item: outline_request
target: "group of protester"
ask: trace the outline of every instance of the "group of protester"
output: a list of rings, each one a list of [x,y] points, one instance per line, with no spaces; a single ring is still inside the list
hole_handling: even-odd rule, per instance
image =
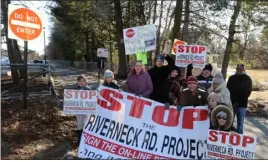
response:
[[[250,96],[252,88],[252,82],[250,77],[246,74],[244,65],[242,64],[237,65],[236,73],[229,78],[227,84],[221,72],[217,72],[213,77],[212,72],[213,68],[211,64],[206,65],[199,76],[192,76],[193,64],[188,64],[186,71],[186,76],[181,76],[180,72],[181,72],[180,68],[175,66],[175,63],[171,56],[164,54],[156,56],[156,62],[154,67],[148,70],[148,72],[144,69],[141,61],[136,61],[133,69],[127,78],[125,85],[121,87],[114,83],[114,75],[112,71],[106,70],[104,74],[104,81],[103,85],[115,89],[120,89],[138,96],[148,98],[163,103],[167,110],[171,105],[177,107],[178,112],[185,106],[203,106],[208,105],[209,107],[210,129],[214,129],[224,131],[234,131],[240,134],[243,134],[243,125],[249,96]],[[84,115],[77,115],[77,133],[79,141],[82,133],[83,126],[78,124],[84,122],[85,118]],[[77,89],[85,88],[90,89],[87,85],[85,77],[81,76],[77,78]],[[233,126],[233,122],[235,114],[237,117],[237,130]],[[165,60],[167,61],[168,65],[164,65]]]

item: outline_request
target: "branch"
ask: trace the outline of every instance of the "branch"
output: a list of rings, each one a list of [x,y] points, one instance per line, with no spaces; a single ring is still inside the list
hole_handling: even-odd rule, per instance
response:
[[[193,23],[191,23],[189,24],[195,27],[202,28],[203,28],[207,31],[211,32],[211,33],[223,38],[227,40],[228,38],[224,36],[223,35],[218,33],[212,29],[206,28],[203,27]]]

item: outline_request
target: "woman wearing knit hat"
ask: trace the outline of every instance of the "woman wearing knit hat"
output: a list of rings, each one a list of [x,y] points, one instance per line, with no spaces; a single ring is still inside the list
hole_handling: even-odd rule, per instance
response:
[[[114,76],[113,72],[108,69],[108,71],[107,69],[104,73],[104,81],[103,86],[107,86],[107,87],[115,89],[119,89],[119,86],[113,82]]]
[[[221,105],[216,106],[212,111],[211,116],[211,125],[212,125],[211,129],[216,130],[229,132],[230,131],[235,131],[232,126],[233,120],[233,112],[230,108],[225,105],[219,104]]]
[[[232,105],[230,97],[230,93],[228,89],[227,88],[226,83],[223,76],[221,72],[217,72],[214,77],[212,81],[212,85],[211,86],[208,90],[208,93],[215,92],[219,95],[220,99],[220,103],[224,103],[225,104],[230,108],[232,109]]]

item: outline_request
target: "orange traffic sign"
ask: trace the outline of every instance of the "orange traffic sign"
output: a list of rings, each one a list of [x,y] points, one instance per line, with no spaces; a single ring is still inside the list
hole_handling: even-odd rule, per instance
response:
[[[38,14],[34,11],[30,9],[26,8],[15,8],[12,6],[10,7],[9,5],[9,15],[8,19],[9,31],[9,38],[14,39],[21,39],[27,41],[36,39],[41,33],[43,28],[42,24],[42,20]]]
[[[176,53],[177,45],[186,44],[188,44],[186,42],[176,39],[175,38],[172,49],[172,54],[176,55]]]

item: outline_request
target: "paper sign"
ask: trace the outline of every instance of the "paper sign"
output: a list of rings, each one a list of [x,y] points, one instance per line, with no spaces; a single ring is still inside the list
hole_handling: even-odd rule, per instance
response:
[[[135,54],[140,51],[151,51],[156,49],[156,33],[157,29],[155,25],[153,24],[149,25],[141,26],[137,27],[129,28],[123,30],[124,42],[125,48],[125,52],[127,55],[134,54]]]
[[[64,89],[64,103],[63,110],[65,114],[94,114],[96,113],[97,95],[97,91],[87,90],[80,90]]]
[[[109,53],[107,48],[98,48],[97,53],[97,57],[103,57],[107,58]]]
[[[231,132],[226,132],[214,130],[209,130],[208,135],[206,157],[206,159],[223,159],[228,160],[226,159],[233,160],[239,160],[254,159],[256,151],[256,137],[252,137],[244,135],[234,133],[234,134],[229,133]]]
[[[171,54],[172,53],[173,55],[177,55],[176,54],[177,45],[185,44],[186,46],[187,43],[183,41],[176,39],[175,38],[173,45]]]
[[[146,65],[147,63],[147,56],[145,51],[141,52],[137,52],[136,55],[136,60],[141,60],[143,65]]]
[[[192,63],[194,68],[198,68],[202,69],[205,65],[206,61],[206,46],[194,45],[185,45],[179,44],[181,45],[177,45],[176,58],[176,66],[181,67],[187,67],[187,65]]]

